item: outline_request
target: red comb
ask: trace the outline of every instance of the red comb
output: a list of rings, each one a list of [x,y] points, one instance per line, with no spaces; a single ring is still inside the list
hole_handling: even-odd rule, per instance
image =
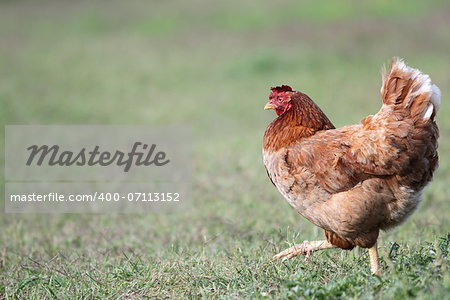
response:
[[[273,87],[271,88],[272,92],[288,92],[293,91],[291,87],[287,85],[283,85],[281,86]]]

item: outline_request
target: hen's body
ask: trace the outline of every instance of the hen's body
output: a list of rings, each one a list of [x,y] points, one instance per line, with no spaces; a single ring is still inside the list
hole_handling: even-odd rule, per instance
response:
[[[332,246],[350,250],[355,246],[369,248],[375,245],[380,229],[387,229],[401,223],[411,214],[420,202],[422,190],[431,179],[438,162],[437,149],[438,130],[434,118],[439,105],[439,90],[432,84],[428,76],[406,66],[398,60],[393,62],[390,72],[384,79],[382,90],[383,106],[376,115],[367,117],[358,124],[335,129],[323,112],[304,94],[293,91],[289,99],[289,108],[270,124],[265,132],[263,156],[268,175],[280,192],[299,213],[316,225],[324,229],[327,240]]]

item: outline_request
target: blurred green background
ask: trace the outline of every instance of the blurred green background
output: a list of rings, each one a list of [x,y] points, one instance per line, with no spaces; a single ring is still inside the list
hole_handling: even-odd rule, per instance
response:
[[[177,297],[208,298],[274,297],[331,299],[336,298],[447,298],[450,294],[448,259],[450,200],[450,125],[448,100],[450,77],[450,4],[446,1],[268,1],[255,0],[243,1],[12,1],[0,1],[0,118],[4,124],[38,124],[191,125],[194,132],[194,162],[193,199],[191,207],[183,213],[128,215],[23,215],[1,214],[0,249],[0,298],[54,297],[119,298]],[[262,165],[261,146],[263,132],[275,114],[263,110],[271,86],[287,84],[309,95],[338,127],[358,122],[367,115],[376,113],[380,106],[380,68],[394,56],[404,57],[408,64],[429,74],[442,91],[442,106],[437,119],[440,130],[440,167],[433,182],[426,190],[421,208],[402,226],[380,237],[379,244],[385,274],[381,279],[369,276],[367,254],[361,250],[347,251],[331,250],[316,254],[308,265],[300,258],[285,263],[271,262],[270,257],[291,243],[322,238],[322,232],[297,215],[271,184]]]

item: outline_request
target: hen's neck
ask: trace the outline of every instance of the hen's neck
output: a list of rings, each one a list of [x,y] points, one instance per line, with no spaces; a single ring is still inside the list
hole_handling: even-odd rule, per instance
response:
[[[306,95],[297,91],[292,97],[291,101],[292,105],[291,109],[290,109],[270,123],[265,132],[263,146],[265,151],[276,151],[281,148],[288,146],[298,141],[302,138],[310,136],[321,130],[334,129],[334,126],[318,106]]]

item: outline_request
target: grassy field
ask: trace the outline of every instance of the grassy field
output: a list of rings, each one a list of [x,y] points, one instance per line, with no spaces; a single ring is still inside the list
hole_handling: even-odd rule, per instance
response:
[[[4,124],[108,124],[121,125],[184,124],[192,126],[194,135],[193,201],[186,211],[177,213],[124,215],[26,215],[0,214],[0,299],[35,298],[210,298],[401,299],[405,298],[440,299],[450,298],[449,252],[450,248],[450,109],[448,103],[450,88],[450,5],[445,1],[373,1],[369,3],[328,1],[310,3],[303,1],[186,1],[100,2],[82,1],[0,1],[0,118]],[[322,238],[322,232],[295,213],[269,182],[262,164],[261,143],[265,127],[276,115],[263,109],[270,87],[283,83],[309,94],[337,126],[354,123],[377,111],[380,105],[380,68],[394,56],[404,57],[408,63],[429,74],[442,91],[442,107],[437,118],[440,129],[440,167],[432,184],[427,188],[420,208],[404,225],[380,236],[379,243],[384,276],[370,276],[366,250],[330,250],[314,254],[308,265],[300,258],[283,263],[270,261],[270,257],[295,242]]]

